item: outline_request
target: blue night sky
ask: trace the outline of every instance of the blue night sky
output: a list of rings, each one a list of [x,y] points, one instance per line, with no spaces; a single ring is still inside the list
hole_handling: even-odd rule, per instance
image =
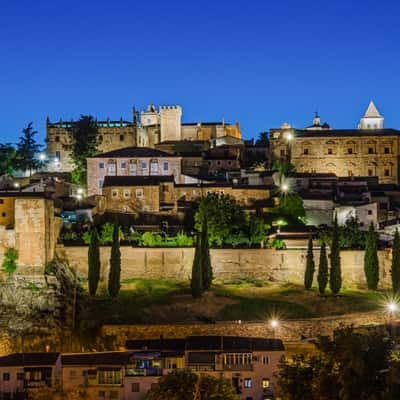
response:
[[[31,120],[44,139],[46,115],[53,120],[77,118],[81,114],[92,114],[100,118],[131,119],[131,106],[142,109],[149,103],[183,105],[183,121],[190,122],[224,120],[231,122],[239,121],[246,139],[286,121],[299,128],[310,124],[313,113],[318,109],[322,119],[338,129],[354,127],[372,97],[385,119],[385,127],[400,127],[399,103],[400,39],[400,1],[343,0],[327,1],[310,0],[184,1],[171,0],[135,1],[18,0],[0,3],[0,39],[2,55],[0,65],[0,141],[15,141],[22,128]]]

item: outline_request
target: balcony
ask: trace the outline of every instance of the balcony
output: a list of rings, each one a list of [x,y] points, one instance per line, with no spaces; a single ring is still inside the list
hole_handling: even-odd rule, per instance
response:
[[[153,368],[149,367],[151,368],[141,368],[127,369],[126,372],[125,376],[162,376],[162,368],[156,368],[158,367]]]
[[[222,368],[223,368],[224,371],[252,371],[253,369],[253,365],[251,364],[223,364]]]

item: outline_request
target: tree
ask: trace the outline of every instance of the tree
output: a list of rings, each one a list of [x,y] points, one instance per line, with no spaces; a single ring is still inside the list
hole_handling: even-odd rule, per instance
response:
[[[366,244],[364,258],[364,270],[367,282],[367,286],[369,290],[377,290],[378,286],[379,278],[379,264],[377,248],[377,235],[374,228],[373,224],[371,223],[366,240]]]
[[[398,293],[400,292],[400,235],[398,231],[398,229],[396,229],[393,242],[392,249],[392,261],[391,268],[392,286],[393,292]]]
[[[198,209],[195,215],[195,229],[201,233],[203,221],[207,220],[208,234],[209,244],[220,246],[224,243],[224,240],[230,236],[238,234],[241,232],[247,232],[248,224],[248,218],[242,207],[237,202],[234,198],[228,195],[218,195],[210,192],[208,195],[200,200]]]
[[[144,398],[146,400],[195,400],[199,399],[204,400],[240,400],[229,380],[223,379],[218,379],[211,376],[203,375],[200,376],[189,370],[176,370],[167,375],[161,377],[156,385],[152,385],[151,389],[146,394]]]
[[[313,281],[313,279],[315,268],[314,258],[313,251],[313,240],[311,235],[308,242],[308,247],[306,261],[306,267],[304,277],[304,285],[307,290],[311,289]]]
[[[119,227],[116,223],[114,226],[112,247],[111,248],[110,267],[108,285],[108,290],[110,297],[115,298],[117,297],[120,289],[121,260],[120,244],[119,239]]]
[[[340,250],[339,241],[339,230],[338,226],[337,215],[335,214],[333,227],[332,234],[332,239],[330,257],[330,276],[329,278],[330,288],[333,294],[337,295],[340,291],[342,283],[341,270]]]
[[[195,298],[201,297],[204,290],[203,287],[203,283],[202,260],[202,252],[201,237],[199,232],[196,237],[196,244],[195,253],[192,266],[191,284],[191,288],[192,296]]]
[[[38,169],[43,166],[43,162],[38,158],[38,154],[40,151],[42,146],[37,143],[35,139],[37,132],[33,129],[32,122],[30,122],[27,127],[23,129],[22,134],[17,145],[16,154],[16,167],[24,171],[29,171],[29,175],[31,176],[33,171]]]
[[[72,143],[71,156],[74,166],[72,176],[74,183],[81,185],[86,185],[87,166],[86,159],[97,154],[98,150],[98,127],[96,121],[92,116],[82,115],[72,129]]]
[[[320,251],[320,256],[318,274],[318,286],[320,294],[322,295],[326,292],[325,291],[328,281],[328,263],[326,251],[326,245],[324,241],[323,240]]]
[[[100,257],[99,240],[99,236],[96,228],[94,228],[91,233],[91,239],[89,244],[88,253],[88,281],[89,293],[91,296],[95,296],[97,290],[100,277],[100,272],[101,264]]]
[[[16,168],[16,149],[10,144],[0,144],[0,176],[4,174],[12,176]]]
[[[268,147],[269,145],[269,133],[265,131],[261,132],[260,132],[256,141],[256,145]]]
[[[201,238],[200,242],[201,250],[201,261],[202,283],[202,287],[204,291],[209,290],[211,286],[213,278],[213,274],[210,256],[208,238],[207,220],[204,220],[202,226]]]
[[[2,266],[4,271],[9,274],[10,277],[16,270],[17,268],[18,251],[16,249],[12,248],[7,248],[4,254]]]

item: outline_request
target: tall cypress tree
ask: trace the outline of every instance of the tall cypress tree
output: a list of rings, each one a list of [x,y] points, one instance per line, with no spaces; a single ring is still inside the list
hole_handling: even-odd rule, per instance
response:
[[[100,260],[99,237],[98,233],[96,228],[94,228],[91,233],[91,238],[88,250],[88,283],[89,293],[91,296],[95,296],[97,290],[100,277],[100,270],[101,264]]]
[[[197,234],[195,253],[192,267],[191,286],[191,290],[193,298],[201,297],[203,291],[203,284],[202,261],[202,251],[201,238],[200,234]]]
[[[313,251],[313,240],[311,235],[308,242],[308,248],[307,252],[306,265],[304,277],[304,285],[307,290],[311,289],[312,286],[314,273],[315,269],[315,265]]]
[[[318,274],[317,281],[318,279],[318,286],[320,294],[322,295],[326,292],[325,291],[328,281],[328,263],[326,251],[326,246],[325,242],[322,242],[320,253],[319,265]]]
[[[392,251],[392,261],[391,268],[392,284],[393,292],[395,293],[399,293],[400,291],[400,235],[397,229],[396,229],[393,242]]]
[[[367,282],[367,286],[369,290],[377,290],[378,286],[379,278],[379,263],[377,249],[377,235],[374,228],[373,224],[371,223],[366,239],[366,244],[364,258],[364,270]]]
[[[120,288],[121,261],[120,245],[119,238],[119,226],[116,224],[114,224],[113,236],[113,240],[111,249],[110,266],[108,285],[108,290],[110,297],[114,298],[118,295]]]
[[[339,230],[337,218],[337,215],[335,214],[333,227],[331,248],[330,257],[330,276],[329,278],[330,288],[333,294],[337,295],[340,291],[342,283],[341,270],[340,250],[339,239]]]
[[[202,267],[201,265],[202,277],[202,286],[204,291],[209,290],[211,286],[213,278],[213,274],[211,262],[209,249],[208,232],[207,221],[205,217],[202,224],[201,239],[200,243],[201,245],[201,261]]]

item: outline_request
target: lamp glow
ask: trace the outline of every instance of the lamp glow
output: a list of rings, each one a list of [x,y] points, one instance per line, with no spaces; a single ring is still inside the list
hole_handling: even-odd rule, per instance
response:
[[[391,313],[393,313],[397,311],[398,307],[397,303],[391,302],[387,304],[387,310]]]
[[[270,322],[271,327],[274,329],[276,329],[279,325],[279,321],[275,319],[272,319]]]

